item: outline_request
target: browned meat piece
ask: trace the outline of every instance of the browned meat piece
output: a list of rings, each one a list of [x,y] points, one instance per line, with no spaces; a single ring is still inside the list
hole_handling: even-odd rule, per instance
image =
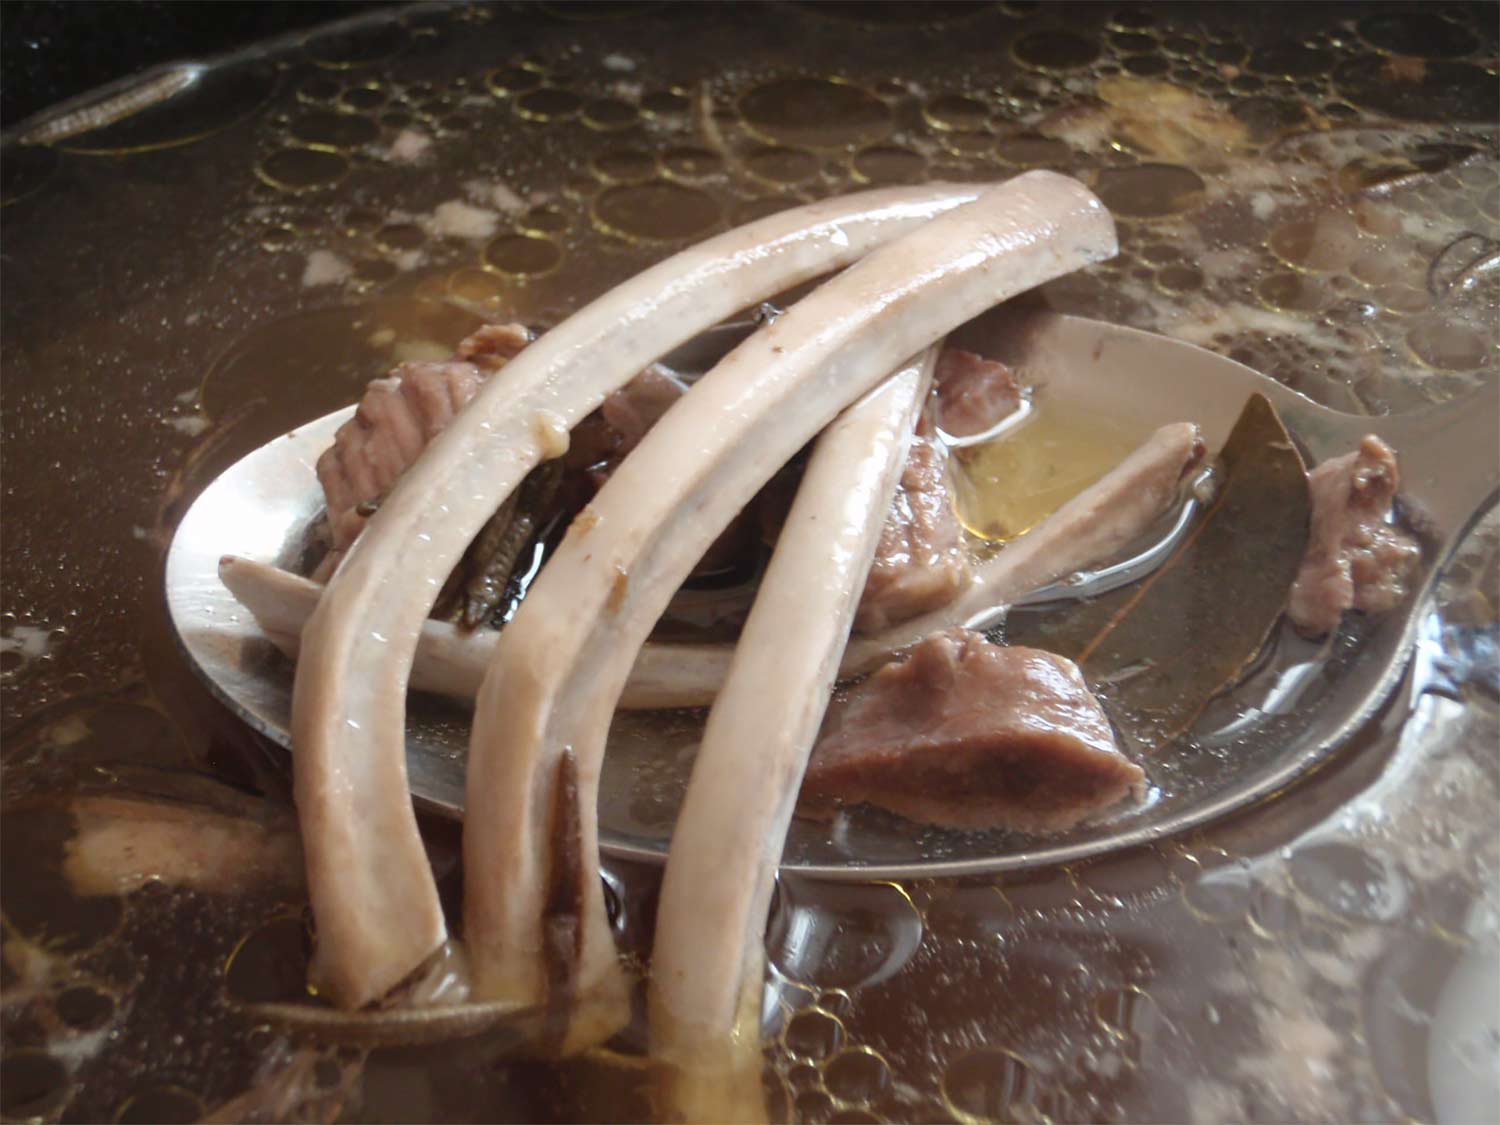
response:
[[[1059,831],[1118,801],[1144,781],[1141,769],[1120,754],[1106,717],[1072,661],[1037,649],[996,646],[977,633],[958,628],[928,637],[902,662],[882,667],[831,709],[807,771],[802,792],[803,811],[827,813],[835,805],[866,802],[922,822],[958,827],[1005,827],[1030,832]]]
[[[1399,482],[1396,455],[1378,436],[1364,436],[1357,451],[1321,464],[1309,475],[1312,504],[1311,533],[1308,549],[1291,592],[1288,614],[1297,629],[1309,636],[1320,636],[1336,628],[1344,611],[1351,608],[1372,613],[1388,612],[1407,596],[1407,583],[1420,558],[1420,547],[1410,536],[1387,521]]]
[[[666,411],[686,392],[687,386],[662,364],[652,364],[623,387],[607,396],[600,409],[603,418],[623,439],[614,456],[622,457],[636,446],[644,435]]]
[[[935,382],[937,389],[937,423],[944,432],[953,437],[970,437],[990,431],[1019,407],[1022,395],[1007,365],[952,347],[943,349],[935,371]]]
[[[371,381],[352,418],[338,429],[334,444],[319,459],[316,470],[325,494],[335,557],[350,545],[366,524],[370,506],[378,501],[428,444],[470,400],[484,379],[519,352],[530,339],[528,331],[517,325],[486,325],[460,343],[454,359],[442,362],[408,362],[400,365],[388,376]]]
[[[970,565],[962,541],[962,530],[950,500],[943,448],[934,441],[917,437],[912,443],[898,489],[880,540],[855,621],[855,631],[871,633],[944,605],[958,594],[971,577]]]

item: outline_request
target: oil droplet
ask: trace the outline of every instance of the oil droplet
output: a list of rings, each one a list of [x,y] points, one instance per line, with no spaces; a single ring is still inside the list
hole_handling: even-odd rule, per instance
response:
[[[1178,264],[1163,268],[1156,276],[1157,288],[1166,293],[1176,295],[1192,292],[1202,288],[1205,278],[1197,267],[1184,264]]]
[[[940,142],[944,149],[956,156],[972,159],[979,159],[991,155],[993,147],[993,139],[989,134],[980,132],[946,132],[939,135]]]
[[[517,116],[536,122],[552,122],[570,119],[578,114],[582,106],[582,99],[572,92],[552,87],[545,87],[519,95],[512,104]]]
[[[1265,883],[1256,883],[1251,886],[1248,917],[1252,929],[1268,939],[1274,941],[1289,936],[1301,926],[1301,913],[1295,900],[1283,891]]]
[[[382,248],[392,252],[397,252],[415,249],[421,246],[425,240],[425,235],[422,229],[414,224],[404,223],[387,225],[380,229],[375,238]]]
[[[1216,924],[1237,923],[1245,917],[1250,904],[1250,884],[1248,874],[1237,865],[1227,865],[1212,869],[1197,877],[1186,879],[1183,891],[1183,899],[1189,910],[1202,921]]]
[[[501,282],[493,273],[478,269],[464,269],[455,272],[448,279],[446,287],[449,294],[461,300],[482,303],[497,302],[504,290]]]
[[[1368,286],[1390,285],[1404,281],[1419,284],[1424,283],[1427,270],[1427,262],[1418,255],[1403,255],[1382,247],[1373,247],[1360,252],[1350,264],[1349,272],[1359,282]]]
[[[151,1088],[132,1095],[117,1112],[115,1120],[120,1125],[176,1125],[198,1121],[203,1116],[204,1108],[202,1101],[195,1095],[179,1086],[170,1085]]]
[[[309,191],[330,186],[341,180],[348,170],[348,163],[343,156],[319,149],[295,147],[281,149],[267,157],[255,170],[259,178],[272,186],[286,191],[297,192]]]
[[[1258,47],[1251,52],[1247,64],[1248,68],[1262,75],[1295,78],[1326,75],[1336,59],[1332,51],[1287,40],[1268,46]]]
[[[306,102],[324,102],[331,101],[340,94],[342,88],[339,82],[333,78],[325,75],[315,75],[302,83],[297,89],[297,99]]]
[[[1038,1091],[1038,1084],[1032,1070],[1020,1057],[1009,1051],[991,1049],[972,1052],[959,1057],[949,1064],[942,1075],[941,1088],[944,1102],[961,1121],[1006,1121],[1015,1119],[1020,1111],[1034,1104]]]
[[[589,127],[598,131],[608,132],[629,128],[639,120],[639,109],[622,99],[594,99],[584,104],[581,113],[583,122]]]
[[[741,96],[737,106],[747,127],[764,139],[789,145],[823,149],[866,144],[884,137],[892,130],[892,113],[886,104],[862,88],[841,80],[798,77],[777,80],[752,89]]]
[[[1292,881],[1297,890],[1317,904],[1343,917],[1381,922],[1394,922],[1409,911],[1408,877],[1394,860],[1369,850],[1341,843],[1331,843],[1297,849],[1288,865]]]
[[[352,113],[314,111],[301,114],[291,124],[290,133],[295,140],[310,147],[334,150],[357,148],[375,141],[380,135],[379,127],[369,119]]]
[[[660,162],[665,174],[673,179],[689,182],[697,182],[714,177],[723,170],[723,158],[717,153],[705,148],[685,146],[670,149],[661,155]]]
[[[1138,31],[1118,31],[1111,34],[1108,38],[1108,42],[1119,51],[1127,53],[1155,52],[1158,48],[1158,41],[1154,35]]]
[[[719,222],[721,214],[718,202],[707,192],[672,182],[660,180],[608,188],[595,197],[591,211],[595,225],[605,232],[633,239],[664,242],[687,239],[704,234]]]
[[[1170,71],[1171,65],[1168,59],[1160,55],[1137,55],[1127,58],[1123,65],[1123,70],[1132,75],[1146,78],[1163,76]]]
[[[553,235],[565,231],[569,225],[568,215],[558,207],[547,205],[542,205],[530,209],[517,220],[518,228],[527,232],[540,235]]]
[[[844,1027],[838,1019],[828,1012],[814,1008],[803,1010],[792,1017],[783,1034],[783,1041],[788,1049],[795,1054],[804,1058],[821,1059],[833,1054],[842,1046],[845,1036]]]
[[[1117,216],[1135,218],[1158,218],[1190,210],[1201,202],[1205,186],[1203,180],[1190,169],[1179,165],[1149,163],[1127,168],[1106,168],[1099,172],[1096,189],[1101,199]]]
[[[58,1016],[67,1026],[79,1031],[95,1030],[108,1022],[114,1014],[115,1002],[112,996],[90,985],[76,985],[61,992],[54,1003]]]
[[[1272,231],[1266,243],[1276,256],[1288,264],[1300,269],[1323,272],[1347,269],[1359,250],[1360,231],[1354,221],[1343,213],[1328,213],[1311,220],[1286,223]]]
[[[487,267],[505,275],[520,278],[532,278],[544,275],[557,268],[562,259],[562,253],[557,244],[547,238],[524,234],[503,235],[491,241],[484,249],[483,260]]]
[[[817,1066],[803,1062],[798,1062],[787,1068],[786,1078],[788,1086],[795,1091],[818,1090],[823,1088],[822,1075]]]
[[[1029,33],[1016,40],[1012,48],[1012,53],[1016,60],[1024,65],[1042,70],[1064,70],[1086,67],[1099,57],[1099,45],[1072,32],[1053,30],[1044,30]]]
[[[360,86],[345,91],[339,98],[339,104],[346,109],[355,112],[371,112],[382,108],[388,99],[387,95],[382,89],[372,86]]]
[[[381,212],[373,209],[356,207],[350,209],[345,213],[343,223],[345,229],[353,233],[373,231],[381,226],[385,220]]]
[[[1071,150],[1065,142],[1032,134],[1022,134],[1004,138],[996,144],[996,154],[1004,163],[1023,168],[1048,167],[1066,167],[1072,160]]]
[[[744,157],[744,166],[751,175],[763,181],[777,185],[795,185],[805,183],[815,178],[820,171],[820,162],[817,156],[809,152],[780,146],[765,146],[753,150]]]
[[[893,146],[873,146],[856,153],[851,162],[852,171],[858,180],[872,184],[894,184],[920,182],[926,170],[926,160],[922,155],[909,149]]]
[[[999,888],[992,886],[953,886],[927,905],[923,913],[927,929],[937,938],[953,938],[974,941],[997,941],[1015,922],[1015,910]]]
[[[62,1063],[43,1050],[32,1048],[8,1049],[0,1060],[0,1111],[8,1120],[39,1119],[49,1116],[61,1106],[69,1094],[67,1072]]]
[[[890,1087],[891,1075],[889,1066],[880,1054],[868,1047],[858,1047],[840,1051],[824,1065],[823,1076],[825,1086],[832,1095],[846,1102],[871,1103],[881,1097]]]
[[[983,102],[970,96],[955,94],[946,94],[934,98],[923,107],[923,117],[936,129],[966,132],[981,130],[985,127],[989,116],[989,107]]]
[[[1038,395],[1029,416],[1005,435],[961,451],[955,476],[955,501],[960,520],[971,533],[994,542],[1005,542],[1019,536],[1101,477],[1134,449],[1143,435],[1103,415],[1051,408],[1042,394]]]
[[[841,988],[849,991],[890,978],[905,965],[920,945],[923,931],[922,920],[908,897],[894,884],[822,884],[816,892],[796,879],[783,879],[768,935],[768,959],[788,978],[818,988]]]
[[[651,179],[656,175],[657,169],[655,155],[640,149],[623,149],[602,153],[591,160],[591,168],[598,178],[613,183],[640,183]]]
[[[535,90],[541,86],[544,77],[536,70],[524,67],[505,67],[490,72],[485,78],[486,87],[497,97],[508,97]]]
[[[641,101],[641,111],[650,117],[660,119],[672,119],[686,116],[691,107],[691,102],[683,93],[676,91],[657,91],[647,94]]]
[[[1413,354],[1425,364],[1433,368],[1450,371],[1470,371],[1488,366],[1492,355],[1492,345],[1484,334],[1469,327],[1438,319],[1425,319],[1411,327],[1406,341]]]
[[[1373,293],[1376,303],[1387,312],[1400,316],[1404,316],[1427,311],[1432,303],[1425,289],[1398,283],[1377,288]]]
[[[1289,311],[1308,312],[1318,311],[1327,305],[1330,295],[1319,279],[1308,275],[1289,272],[1271,274],[1263,279],[1256,285],[1256,296],[1270,308]]]

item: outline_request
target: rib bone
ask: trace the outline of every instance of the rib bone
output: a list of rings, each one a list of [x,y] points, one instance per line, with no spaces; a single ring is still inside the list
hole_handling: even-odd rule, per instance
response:
[[[662,888],[652,962],[650,1002],[653,1053],[671,1067],[673,1110],[685,1120],[727,1120],[760,1103],[759,1029],[765,922],[776,870],[806,763],[826,710],[840,659],[909,447],[913,425],[930,382],[937,349],[931,349],[839,417],[819,438],[736,648],[729,672],[709,717],[674,834]]]
[[[1034,171],[986,192],[981,198],[872,253],[736,348],[662,418],[574,523],[500,639],[478,698],[469,763],[465,838],[466,924],[477,993],[484,998],[542,1001],[549,975],[540,923],[550,861],[545,812],[564,752],[573,758],[583,816],[580,870],[586,873],[575,995],[622,992],[597,871],[597,783],[610,719],[637,653],[668,601],[707,547],[766,480],[841,410],[906,358],[994,303],[1116,251],[1113,223],[1104,206],[1073,179]],[[608,1031],[621,1012],[579,1011],[563,1047],[578,1048]]]
[[[405,696],[418,636],[444,579],[477,531],[532,467],[566,447],[567,432],[610,393],[669,349],[732,313],[796,284],[856,260],[877,244],[975,197],[974,189],[946,185],[874,191],[776,214],[682,252],[609,292],[530,346],[486,385],[398,482],[335,575],[302,635],[293,704],[295,787],[319,938],[313,974],[322,993],[342,1007],[358,1007],[387,992],[445,940],[445,925],[408,794],[404,754]]]
[[[925,637],[991,614],[1048,583],[1101,562],[1134,540],[1170,509],[1182,478],[1202,457],[1201,441],[1196,425],[1177,423],[1162,427],[1118,466],[1013,543],[975,568],[973,582],[954,602],[934,612],[871,637],[856,638],[845,652],[841,677],[866,671]],[[649,643],[641,649],[619,703],[630,711],[705,706],[712,704],[731,662],[733,649],[724,645]],[[236,598],[250,610],[263,630],[290,657],[296,658],[300,632],[322,593],[320,584],[260,562],[227,555],[220,563],[220,576]],[[468,635],[444,622],[424,621],[410,686],[470,703],[475,698],[499,636],[487,628]]]

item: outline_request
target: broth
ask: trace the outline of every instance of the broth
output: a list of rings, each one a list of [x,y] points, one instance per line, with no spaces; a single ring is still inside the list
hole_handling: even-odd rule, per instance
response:
[[[6,299],[0,311],[5,522],[0,657],[5,812],[0,1114],[43,1120],[321,1119],[430,1120],[638,1119],[650,1115],[638,1032],[566,1064],[522,1058],[497,1041],[376,1049],[307,1042],[245,1009],[245,965],[277,996],[298,995],[306,919],[295,877],[215,888],[162,864],[118,895],[80,894],[63,875],[67,848],[92,825],[123,822],[117,798],[189,809],[215,840],[227,823],[280,832],[290,804],[286,757],[227,714],[185,667],[161,603],[161,556],[184,506],[221,468],[273,435],[349,400],[404,344],[450,344],[481,318],[550,323],[682,243],[797,201],[883,182],[993,179],[1042,163],[1092,182],[1122,221],[1119,259],[1044,288],[1052,307],[1173,334],[1234,356],[1337,408],[1377,414],[1448,399],[1493,373],[1497,274],[1486,266],[1500,233],[1492,8],[1281,6],[1274,21],[1242,6],[993,4],[438,7],[385,13],[217,65],[155,106],[42,146],[6,141],[2,174]],[[1187,836],[1078,864],[981,879],[837,885],[784,880],[769,931],[768,1080],[777,1114],[810,1121],[1429,1117],[1471,1105],[1452,1045],[1491,1026],[1462,1007],[1463,982],[1494,963],[1498,709],[1482,647],[1495,628],[1500,531],[1491,517],[1452,566],[1407,690],[1336,762],[1280,798]],[[606,870],[622,944],[637,954],[649,945],[654,870],[615,859]],[[852,817],[829,846],[878,860],[900,835]],[[454,826],[425,819],[430,851],[451,909],[458,861]],[[1340,637],[1332,657],[1357,660],[1357,630]],[[922,829],[907,829],[906,847],[941,853]],[[1232,729],[1204,752],[1244,752]],[[689,745],[691,722],[668,715],[667,729]],[[1272,660],[1306,663],[1285,638]]]

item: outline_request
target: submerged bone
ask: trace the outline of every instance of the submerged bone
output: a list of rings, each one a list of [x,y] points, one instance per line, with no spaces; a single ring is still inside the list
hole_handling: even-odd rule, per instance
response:
[[[515,357],[503,379],[488,379],[465,410],[402,476],[347,554],[302,634],[293,698],[294,782],[319,937],[313,973],[322,992],[342,1007],[358,1007],[384,994],[445,940],[446,927],[409,796],[405,765],[405,695],[416,643],[444,579],[480,528],[526,473],[558,446],[556,426],[535,424],[545,411],[570,428],[646,365],[708,326],[775,293],[856,260],[873,246],[975,197],[973,188],[934,185],[871,192],[785,211],[685,250],[597,299]],[[592,799],[595,778],[583,777],[583,787]],[[610,971],[608,984],[620,995],[616,974]],[[592,838],[584,853],[593,862]]]
[[[758,1104],[760,1075],[759,1029],[764,932],[774,878],[802,774],[831,692],[841,654],[906,455],[911,430],[927,389],[935,356],[932,349],[836,419],[818,440],[740,638],[728,676],[710,714],[674,834],[661,891],[649,997],[653,1052],[671,1068],[674,1108],[687,1120],[727,1119],[751,1095]],[[765,700],[778,701],[770,714]]]
[[[551,559],[499,641],[478,700],[469,760],[465,856],[465,919],[478,995],[526,1000],[543,997],[549,975],[540,928],[548,857],[545,812],[558,758],[567,748],[575,755],[582,806],[595,810],[603,747],[611,716],[638,651],[672,595],[714,538],[775,471],[836,414],[905,358],[1000,300],[1115,252],[1114,224],[1101,204],[1077,182],[1051,173],[1027,173],[867,256],[734,350],[661,419],[610,479]],[[583,947],[574,970],[581,994],[619,977],[597,878],[597,822],[583,818],[582,865],[587,875]],[[567,1044],[575,1048],[606,1034],[614,1025],[596,1011],[577,1011]]]

